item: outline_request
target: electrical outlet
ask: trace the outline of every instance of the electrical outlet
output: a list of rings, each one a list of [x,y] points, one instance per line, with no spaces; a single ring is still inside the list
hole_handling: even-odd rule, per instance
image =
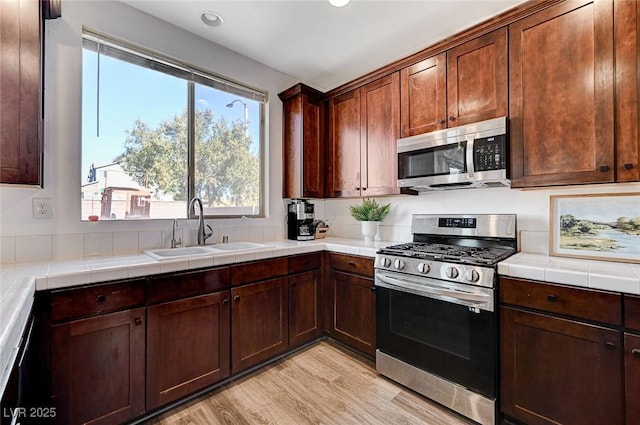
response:
[[[50,198],[33,198],[33,217],[36,219],[48,219],[52,218],[52,203]]]

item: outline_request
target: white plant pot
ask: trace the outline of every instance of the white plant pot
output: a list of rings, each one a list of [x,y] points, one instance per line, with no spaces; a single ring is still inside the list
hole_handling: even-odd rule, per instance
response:
[[[373,243],[374,238],[377,232],[379,222],[375,221],[362,221],[361,223],[362,229],[362,233],[364,237],[364,242],[369,244]]]

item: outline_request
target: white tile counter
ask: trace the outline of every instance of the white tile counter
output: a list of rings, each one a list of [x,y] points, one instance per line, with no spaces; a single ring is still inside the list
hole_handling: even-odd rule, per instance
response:
[[[516,254],[498,264],[498,273],[504,276],[571,285],[580,287],[633,294],[640,294],[640,265],[636,264],[549,256],[541,254],[521,253]]]
[[[378,249],[392,242],[376,242],[371,246],[357,239],[329,238],[305,242],[287,241],[263,242],[264,248],[226,253],[217,253],[205,257],[172,259],[163,261],[157,261],[145,254],[121,257],[112,257],[11,265],[2,265],[0,280],[0,373],[0,394],[2,394],[9,378],[9,373],[17,354],[17,349],[33,304],[35,291],[61,288],[120,279],[124,279],[177,271],[222,265],[326,250],[334,252],[373,257]]]
[[[0,395],[3,393],[9,379],[12,367],[16,359],[18,352],[21,338],[28,322],[33,303],[35,288],[35,279],[32,277],[22,277],[24,278],[6,279],[0,279]]]

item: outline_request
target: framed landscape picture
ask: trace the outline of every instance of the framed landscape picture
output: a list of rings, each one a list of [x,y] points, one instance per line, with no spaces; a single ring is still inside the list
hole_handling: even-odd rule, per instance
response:
[[[640,193],[617,193],[610,194],[566,195],[550,197],[550,255],[627,262],[640,263]]]

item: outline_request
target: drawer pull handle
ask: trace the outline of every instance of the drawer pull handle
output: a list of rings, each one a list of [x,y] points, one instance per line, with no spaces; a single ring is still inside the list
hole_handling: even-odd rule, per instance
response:
[[[551,294],[549,295],[547,295],[547,300],[550,302],[555,302],[557,301],[557,297],[555,295]]]
[[[609,349],[613,350],[617,347],[616,346],[613,342],[607,341],[605,343],[606,348]]]
[[[134,320],[134,324],[137,326],[140,326],[142,323],[142,319],[140,317],[136,317]]]
[[[350,262],[349,260],[348,265],[354,267],[356,266],[355,262],[351,261]]]
[[[98,294],[100,295],[97,295],[96,300],[98,303],[102,303],[106,301],[106,295],[102,294]]]
[[[630,170],[633,169],[633,164],[631,163],[626,163],[628,164],[624,164],[623,168],[626,170]]]
[[[237,301],[236,302],[240,300],[240,296],[239,295],[235,295],[233,299],[235,300],[233,301]]]
[[[636,348],[635,348],[631,350],[632,355],[634,355],[636,357],[640,357],[640,349]]]
[[[599,167],[600,172],[608,172],[609,170],[609,166],[605,165]]]

